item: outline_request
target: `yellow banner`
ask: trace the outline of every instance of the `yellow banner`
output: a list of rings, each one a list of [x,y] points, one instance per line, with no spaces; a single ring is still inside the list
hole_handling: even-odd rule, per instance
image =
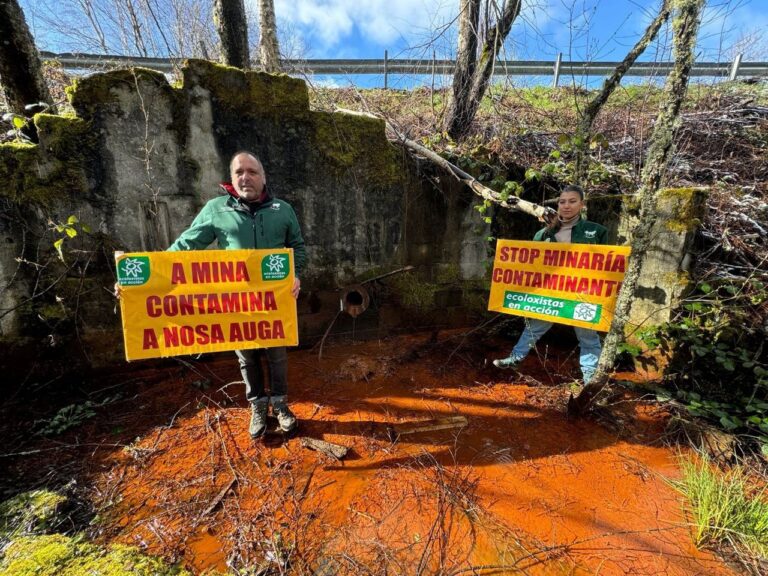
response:
[[[630,247],[503,240],[498,240],[492,276],[488,310],[523,316],[600,331],[608,331],[613,318],[617,295],[623,281],[630,252]]]
[[[116,254],[118,284],[122,287],[120,300],[126,359],[130,360],[229,350],[298,345],[298,335],[296,302],[291,293],[294,280],[293,250],[289,249],[267,250],[218,250],[128,253]]]

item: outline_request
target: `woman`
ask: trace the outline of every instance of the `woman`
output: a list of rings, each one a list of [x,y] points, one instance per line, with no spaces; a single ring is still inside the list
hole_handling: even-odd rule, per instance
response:
[[[587,244],[605,244],[607,229],[599,224],[581,218],[581,212],[584,207],[584,191],[579,185],[568,185],[562,191],[558,200],[557,216],[549,226],[537,232],[532,240],[536,241]],[[526,318],[526,326],[520,338],[508,357],[494,360],[492,365],[502,369],[512,368],[522,361],[535,346],[537,341],[552,327],[553,323],[541,320]],[[593,330],[578,327],[574,327],[580,348],[580,363],[584,384],[588,383],[595,371],[601,351],[601,345],[598,333]]]

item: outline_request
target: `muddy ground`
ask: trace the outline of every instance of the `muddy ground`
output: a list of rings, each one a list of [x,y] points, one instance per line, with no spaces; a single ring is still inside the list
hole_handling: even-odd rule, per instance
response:
[[[40,425],[37,405],[17,406],[3,417],[5,453],[6,479],[19,489],[76,482],[77,492],[93,511],[88,530],[101,543],[130,543],[201,572],[211,568],[237,573],[250,565],[275,574],[557,574],[733,574],[713,553],[695,549],[679,496],[666,481],[679,477],[680,448],[670,444],[664,432],[666,412],[629,391],[613,399],[611,423],[565,420],[565,405],[578,370],[572,349],[555,337],[516,372],[503,372],[484,366],[484,360],[505,355],[511,342],[443,332],[405,336],[368,342],[326,344],[320,360],[317,349],[293,351],[289,356],[290,403],[302,423],[299,433],[289,438],[275,433],[254,443],[247,433],[249,415],[233,354],[130,365],[81,386],[80,392],[95,403],[96,416],[56,437],[32,437],[25,431]],[[467,426],[395,436],[391,427],[430,419],[465,416]],[[349,453],[342,461],[301,446],[305,436],[349,447]]]

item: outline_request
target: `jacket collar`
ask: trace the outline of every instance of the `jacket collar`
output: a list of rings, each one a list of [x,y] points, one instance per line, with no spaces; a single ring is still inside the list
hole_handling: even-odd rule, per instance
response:
[[[580,216],[578,220],[574,224],[572,228],[572,232],[580,231],[583,227],[586,220]],[[550,239],[555,240],[555,235],[559,228],[554,230],[550,229],[549,228],[545,234],[545,237]]]

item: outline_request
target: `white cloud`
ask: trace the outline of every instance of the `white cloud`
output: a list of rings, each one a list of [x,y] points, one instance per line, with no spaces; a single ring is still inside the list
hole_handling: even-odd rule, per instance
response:
[[[455,48],[455,26],[432,45],[428,42],[457,17],[459,0],[274,0],[278,24],[298,39],[306,52],[300,56],[314,58],[340,58],[381,57],[385,48],[389,50],[390,57],[429,57],[435,47],[439,57],[451,57]],[[637,40],[655,15],[661,0],[523,0],[523,8],[510,36],[508,57],[536,59],[554,58],[559,51],[571,59],[620,59]],[[710,0],[700,36],[701,58],[715,59],[720,55],[727,58],[728,49],[746,32],[768,28],[768,12],[760,7],[767,0]],[[663,55],[670,39],[663,35],[660,41]],[[256,0],[246,0],[256,13]],[[423,47],[403,54],[403,48]]]
[[[275,9],[278,22],[283,21],[296,28],[298,32],[306,36],[313,48],[324,54],[334,49],[354,33],[381,47],[398,44],[404,39],[406,43],[445,22],[456,9],[457,0],[275,0]]]

